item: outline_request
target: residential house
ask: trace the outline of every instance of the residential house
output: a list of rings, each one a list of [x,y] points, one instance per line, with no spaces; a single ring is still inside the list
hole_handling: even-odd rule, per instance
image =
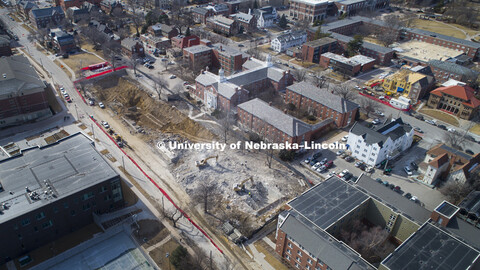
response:
[[[214,16],[228,16],[230,11],[229,7],[224,3],[219,3],[221,4],[211,4],[206,6],[205,8],[212,10]]]
[[[11,42],[8,36],[0,36],[0,57],[7,56],[11,56],[12,54],[11,46]]]
[[[326,19],[327,15],[327,11],[329,3],[329,1],[325,0],[290,0],[290,16],[299,20],[307,20],[312,23],[317,20],[320,21]]]
[[[331,52],[328,52],[321,55],[319,63],[321,67],[327,68],[329,67],[333,70],[341,74],[351,76],[355,76],[362,72],[366,72],[372,69],[376,61],[375,59],[366,56],[360,55],[356,55],[352,57],[348,58]]]
[[[401,69],[401,70],[393,74],[386,77],[383,81],[382,85],[383,89],[387,92],[394,93],[398,93],[403,96],[415,102],[421,99],[430,91],[433,86],[434,81],[432,77],[406,69]]]
[[[172,47],[181,49],[194,46],[200,44],[200,39],[198,36],[194,35],[187,36],[181,35],[176,36],[171,38]]]
[[[258,134],[264,139],[270,142],[282,143],[285,142],[303,144],[305,142],[313,141],[332,128],[331,119],[324,120],[316,124],[308,124],[294,117],[287,114],[280,110],[257,98],[240,104],[239,104],[237,108],[239,126],[247,131],[254,132]]]
[[[171,46],[170,38],[169,40],[167,37],[159,36],[142,35],[141,34],[140,39],[148,48],[154,48],[163,49],[170,48]]]
[[[126,55],[131,58],[135,55],[139,57],[144,57],[145,55],[145,51],[142,42],[136,39],[132,38],[126,38],[121,41],[122,52]]]
[[[329,119],[333,120],[337,127],[342,128],[348,126],[356,120],[358,112],[359,105],[332,93],[329,89],[319,88],[307,82],[300,82],[287,87],[285,94],[285,104],[294,104],[296,109],[304,110],[317,118],[322,120]]]
[[[438,60],[432,60],[428,62],[428,65],[434,74],[436,80],[442,83],[449,80],[449,79],[453,79],[468,83],[474,82],[480,74],[479,72],[473,70],[468,68],[451,62]]]
[[[16,56],[0,57],[0,68],[2,75],[0,79],[0,127],[15,125],[47,117],[52,115],[48,102],[45,83],[39,77],[37,73],[26,57],[22,55],[14,55]]]
[[[328,37],[324,37],[313,41],[308,42],[302,45],[302,57],[303,61],[315,63],[319,63],[321,54],[328,52],[333,52],[337,51],[337,47],[338,45],[336,40],[332,38]]]
[[[158,23],[149,27],[147,31],[153,36],[163,36],[168,38],[169,39],[174,38],[172,37],[178,36],[179,33],[177,28],[163,24]]]
[[[418,166],[425,171],[422,181],[427,184],[435,186],[439,183],[439,180],[445,180],[448,182],[455,182],[463,184],[475,179],[473,178],[479,176],[480,168],[478,165],[480,161],[480,153],[473,156],[466,153],[448,146],[442,143],[440,143],[427,151],[425,158]]]
[[[116,12],[123,12],[123,6],[121,2],[117,0],[102,0],[100,3],[100,7],[102,11],[103,11],[107,14],[112,14]]]
[[[70,20],[75,23],[77,23],[82,20],[88,20],[90,17],[90,13],[91,11],[87,8],[71,7],[67,9],[66,13],[66,17]]]
[[[20,14],[25,18],[29,18],[30,10],[38,8],[38,7],[35,3],[35,1],[29,0],[19,0],[16,5],[17,11]]]
[[[353,126],[350,130],[347,142],[349,149],[348,149],[353,157],[369,165],[375,166],[385,160],[393,159],[412,146],[414,130],[409,124],[404,123],[402,119],[398,118],[380,125],[374,128],[370,128],[357,122]]]
[[[238,22],[239,28],[239,32],[250,32],[254,31],[257,27],[257,24],[255,16],[246,13],[240,12],[238,13],[229,15],[231,16],[229,17],[233,19]]]
[[[62,54],[72,52],[77,50],[77,47],[74,36],[58,28],[54,28],[56,29],[51,29],[49,34],[48,37],[48,42],[49,46],[51,46],[54,51]]]
[[[468,120],[475,116],[479,109],[480,105],[480,101],[476,98],[474,89],[466,85],[451,85],[453,86],[440,87],[436,89],[431,92],[426,106],[436,109],[442,110],[457,116],[460,118]]]
[[[305,31],[291,31],[293,32],[286,33],[278,36],[274,39],[271,42],[271,47],[274,51],[279,52],[283,52],[287,50],[288,48],[292,47],[296,47],[301,45],[305,43],[307,39],[307,35]]]
[[[209,18],[208,18],[206,24],[208,28],[212,29],[215,33],[222,34],[228,37],[237,34],[239,29],[237,21],[228,18],[223,16],[213,16]]]
[[[262,28],[260,29],[272,27],[277,18],[277,12],[275,7],[267,6],[262,8],[253,10],[253,14],[257,22],[257,28]],[[249,14],[251,14],[250,11]]]
[[[61,21],[65,19],[65,14],[63,10],[60,6],[55,7],[43,8],[35,8],[30,10],[29,17],[30,21],[34,27],[38,29],[42,28],[46,28],[52,25],[54,26],[58,25]]]
[[[197,7],[192,9],[192,15],[195,22],[198,23],[206,24],[209,17],[214,16],[214,12],[212,9],[208,9],[204,7]]]

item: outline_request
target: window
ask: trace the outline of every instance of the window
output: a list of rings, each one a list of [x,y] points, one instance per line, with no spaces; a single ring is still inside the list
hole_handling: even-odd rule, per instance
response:
[[[22,226],[26,226],[30,224],[30,219],[28,218],[25,219],[21,221]]]
[[[54,213],[58,213],[59,211],[58,207],[54,207],[53,210]]]
[[[50,219],[49,221],[42,224],[42,228],[45,229],[50,227],[54,224],[53,223]]]
[[[289,255],[287,255],[284,257],[288,260],[290,260],[290,259]]]
[[[301,262],[301,258],[297,256],[296,259],[297,261]]]
[[[88,203],[83,205],[83,210],[85,211],[90,209],[90,204]]]
[[[295,263],[295,266],[298,268],[300,268],[300,265],[297,263]]]
[[[71,210],[71,216],[75,216],[76,214],[75,210]]]
[[[64,203],[64,208],[69,208],[69,207],[68,203]]]
[[[298,249],[297,254],[300,256],[302,256],[302,252],[299,250]]]
[[[307,262],[310,264],[312,264],[312,260],[309,258],[308,257]]]
[[[287,249],[287,253],[291,254],[291,250],[289,249]]]
[[[45,216],[44,212],[41,212],[37,214],[36,217],[37,220],[41,220],[41,219],[45,218]]]
[[[292,248],[292,244],[290,242],[286,245],[288,245],[288,247]]]

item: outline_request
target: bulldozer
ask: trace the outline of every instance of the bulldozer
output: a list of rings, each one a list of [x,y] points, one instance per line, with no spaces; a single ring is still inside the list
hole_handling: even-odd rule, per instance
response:
[[[195,164],[197,167],[202,167],[207,165],[207,161],[210,159],[215,158],[217,163],[218,161],[218,155],[214,156],[211,156],[201,160],[202,161],[196,161]]]
[[[246,192],[245,185],[246,182],[251,181],[253,187],[254,184],[252,175],[251,177],[248,178],[244,180],[239,184],[238,183],[234,184],[233,188],[235,192],[240,193]]]

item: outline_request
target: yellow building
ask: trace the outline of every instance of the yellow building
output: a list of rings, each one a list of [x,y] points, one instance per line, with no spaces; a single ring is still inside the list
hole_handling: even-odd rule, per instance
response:
[[[410,99],[414,102],[422,98],[425,94],[431,87],[433,80],[433,78],[423,74],[404,69],[403,69],[385,78],[382,84],[382,86],[385,92],[396,93]]]

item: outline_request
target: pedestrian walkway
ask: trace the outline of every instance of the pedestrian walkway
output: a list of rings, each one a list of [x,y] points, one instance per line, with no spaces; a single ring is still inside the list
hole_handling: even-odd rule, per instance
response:
[[[265,259],[265,255],[257,250],[253,243],[248,246],[252,252],[254,257],[255,261],[262,266],[262,269],[267,270],[275,270]]]

